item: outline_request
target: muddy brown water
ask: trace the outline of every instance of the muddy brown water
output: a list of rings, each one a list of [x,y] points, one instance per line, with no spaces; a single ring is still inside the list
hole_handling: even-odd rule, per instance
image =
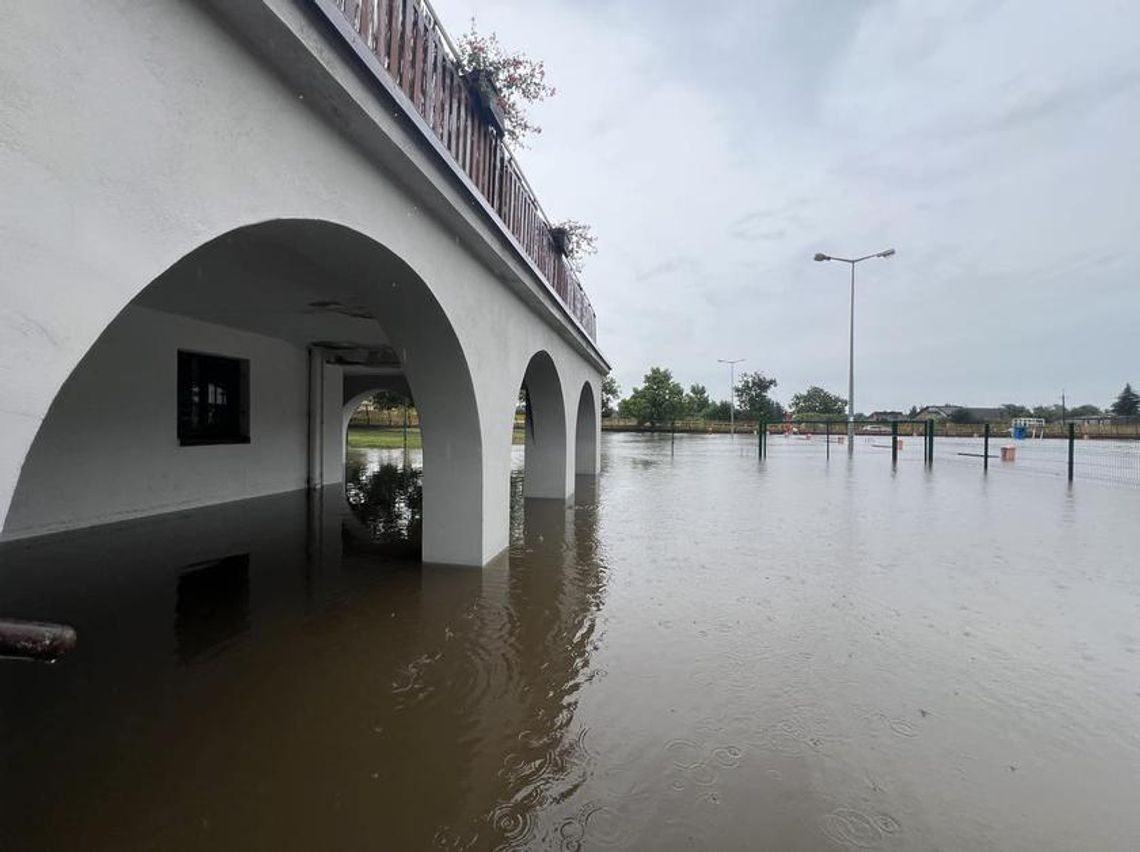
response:
[[[581,480],[573,506],[521,500],[517,474],[510,553],[483,570],[419,566],[407,552],[418,506],[404,479],[380,468],[400,454],[354,453],[355,515],[334,491],[317,501],[289,495],[0,547],[0,615],[73,623],[80,633],[76,652],[52,666],[0,660],[0,849],[795,849],[1002,850],[1136,849],[1140,830],[1140,494],[1136,489],[1010,475],[984,477],[973,467],[902,465],[895,473],[872,456],[821,458],[772,445],[763,464],[746,438],[677,436],[606,435],[601,477]]]

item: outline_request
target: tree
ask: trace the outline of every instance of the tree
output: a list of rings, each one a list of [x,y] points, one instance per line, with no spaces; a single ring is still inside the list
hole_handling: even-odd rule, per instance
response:
[[[727,400],[722,400],[714,403],[710,403],[703,412],[704,419],[720,422],[725,422],[729,421],[732,410],[730,404]]]
[[[1038,405],[1033,408],[1031,413],[1033,417],[1039,418],[1049,422],[1061,420],[1061,409],[1059,405]]]
[[[1011,420],[1017,418],[1032,417],[1032,411],[1027,407],[1020,405],[1007,403],[1002,406],[1006,416]]]
[[[1073,418],[1094,417],[1102,415],[1102,411],[1097,406],[1089,404],[1084,404],[1068,410],[1068,417]]]
[[[912,420],[916,418],[919,411],[919,407],[912,405],[908,413],[908,418]]]
[[[603,379],[601,387],[602,405],[602,417],[612,417],[615,410],[615,403],[620,397],[620,387],[616,380],[612,374],[609,374]]]
[[[1135,416],[1140,415],[1140,395],[1133,391],[1130,383],[1127,383],[1112,405],[1110,409],[1113,414],[1117,416]]]
[[[791,408],[801,420],[805,414],[815,415],[820,419],[828,419],[828,415],[844,415],[848,401],[817,386],[812,386],[803,392],[793,395],[791,402]]]
[[[761,372],[743,373],[737,383],[736,392],[736,400],[738,407],[754,419],[762,419],[775,420],[781,419],[782,408],[778,407],[768,396],[769,391],[777,385],[777,380],[766,376]]]
[[[619,403],[619,415],[634,418],[640,423],[654,426],[670,422],[683,413],[684,393],[682,386],[674,381],[671,372],[667,369],[654,367],[644,376],[642,387],[635,387],[628,398]]]
[[[697,417],[702,416],[711,404],[707,389],[704,385],[698,384],[693,384],[685,396],[684,405],[686,413],[690,416]]]

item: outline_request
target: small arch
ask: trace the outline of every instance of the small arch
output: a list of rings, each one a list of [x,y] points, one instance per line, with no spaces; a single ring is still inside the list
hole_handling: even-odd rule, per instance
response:
[[[567,422],[562,385],[554,360],[546,350],[539,350],[529,360],[522,382],[526,413],[524,449],[523,495],[528,498],[555,498],[564,500],[574,491],[568,477]]]
[[[596,475],[598,470],[598,413],[596,399],[592,384],[586,380],[581,390],[577,409],[575,449],[575,474],[580,475]]]

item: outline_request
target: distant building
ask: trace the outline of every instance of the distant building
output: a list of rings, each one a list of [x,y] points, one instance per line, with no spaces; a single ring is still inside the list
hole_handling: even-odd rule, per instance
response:
[[[907,419],[904,412],[891,410],[884,410],[882,411],[874,411],[869,416],[870,420],[882,422],[889,422]]]
[[[951,420],[959,412],[963,410],[968,413],[970,421],[979,422],[989,422],[1008,419],[1008,415],[1002,407],[976,407],[945,404],[936,406],[928,406],[922,409],[916,414],[914,419],[923,420],[927,419],[942,420]]]
[[[1109,425],[1117,421],[1126,421],[1131,418],[1114,417],[1112,414],[1103,413],[1099,414],[1066,418],[1070,421],[1082,426],[1094,426]]]
[[[962,406],[950,405],[941,405],[939,406],[927,406],[918,411],[914,419],[923,420],[931,419],[938,420],[948,420],[954,411],[958,410]]]

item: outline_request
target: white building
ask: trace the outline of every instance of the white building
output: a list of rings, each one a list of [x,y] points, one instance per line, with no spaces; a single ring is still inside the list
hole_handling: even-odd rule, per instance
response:
[[[387,55],[389,41],[356,5],[314,0],[118,3],[9,4],[0,33],[0,187],[0,485],[0,540],[12,540],[170,511],[340,482],[346,413],[361,395],[381,387],[410,388],[423,423],[424,560],[481,566],[507,546],[511,430],[520,382],[528,385],[535,424],[526,449],[526,494],[563,501],[574,492],[576,475],[597,473],[599,383],[609,368],[596,344],[593,311],[553,244],[542,212],[452,65],[438,33],[418,11],[410,23],[420,46],[404,65]]]

